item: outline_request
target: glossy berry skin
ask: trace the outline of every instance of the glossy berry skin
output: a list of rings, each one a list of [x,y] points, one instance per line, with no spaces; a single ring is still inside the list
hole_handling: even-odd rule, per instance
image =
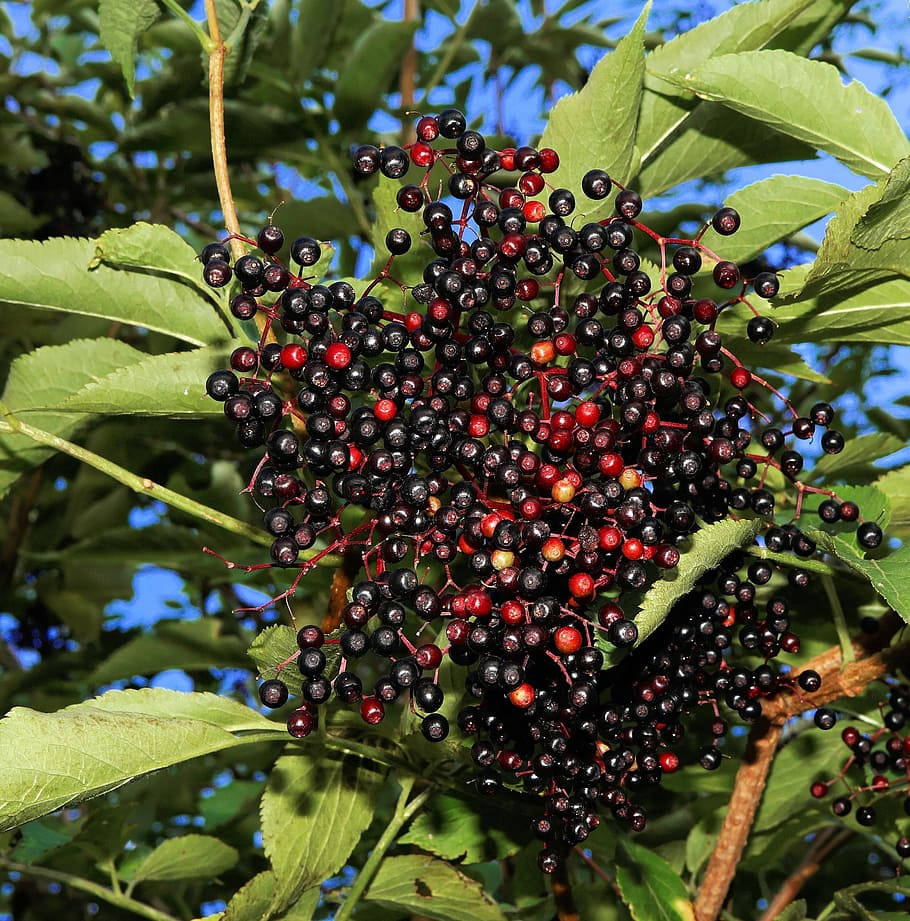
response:
[[[215,259],[213,259],[206,263],[203,273],[204,279],[209,286],[216,289],[226,286],[231,280],[233,276],[233,272],[228,262]]]
[[[747,325],[747,333],[749,340],[757,344],[764,344],[768,342],[773,338],[774,326],[773,322],[768,318],[759,316],[755,316],[750,319]]]
[[[584,193],[588,198],[596,200],[601,200],[607,197],[611,190],[612,183],[609,176],[604,170],[598,169],[590,170],[590,171],[583,176],[581,186]]]
[[[442,714],[434,713],[425,717],[421,722],[421,732],[426,739],[431,742],[441,742],[449,735],[449,724],[447,719]]]
[[[865,827],[870,827],[874,825],[876,821],[876,814],[874,808],[867,806],[861,806],[856,811],[856,819],[857,823]]]
[[[829,730],[835,726],[837,720],[835,712],[829,708],[821,707],[816,710],[813,719],[815,723],[820,729]]]
[[[271,709],[276,709],[282,706],[287,702],[289,695],[287,686],[281,681],[277,679],[271,679],[262,683],[259,688],[259,697],[263,705]]]
[[[863,522],[857,530],[857,540],[860,546],[866,550],[871,550],[880,546],[883,538],[883,533],[880,527],[874,522]]]
[[[801,672],[798,677],[798,683],[801,689],[808,693],[814,693],[820,689],[822,682],[818,672],[810,669],[806,669]]]
[[[765,273],[758,274],[753,281],[753,289],[758,296],[764,299],[771,299],[777,295],[780,286],[778,278],[772,273]]]
[[[292,260],[304,267],[312,266],[316,264],[321,256],[321,249],[317,241],[308,237],[296,238],[292,244],[290,250]]]
[[[287,724],[288,732],[293,738],[300,739],[304,738],[310,734],[316,726],[316,718],[307,710],[301,709],[295,711],[288,717]]]
[[[728,236],[734,233],[739,229],[741,221],[740,216],[736,210],[728,207],[724,207],[717,212],[712,219],[712,225],[715,231],[724,236]]]

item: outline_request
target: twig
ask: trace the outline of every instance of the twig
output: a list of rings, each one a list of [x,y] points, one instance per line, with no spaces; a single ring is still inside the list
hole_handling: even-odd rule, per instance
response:
[[[211,146],[214,172],[220,205],[226,228],[231,236],[230,247],[235,260],[243,255],[244,251],[241,241],[237,238],[240,234],[240,226],[232,194],[226,147],[224,101],[224,64],[228,49],[222,39],[216,13],[215,0],[205,0],[205,10],[210,39],[208,51],[209,57],[209,113]]]
[[[205,53],[210,53],[212,41],[201,27],[178,2],[178,0],[162,0],[162,3],[169,9],[179,18],[185,22],[194,33],[199,41]]]
[[[432,91],[436,88],[440,81],[447,72],[450,65],[465,39],[476,14],[483,4],[478,0],[474,4],[466,20],[453,34],[446,42],[446,51],[427,83],[423,91],[422,100],[426,104]]]
[[[821,831],[817,834],[806,854],[796,870],[787,877],[758,921],[772,921],[794,900],[810,877],[820,869],[825,859],[853,834],[852,829],[840,829],[832,826]]]
[[[270,545],[272,540],[268,534],[240,520],[224,514],[146,478],[133,473],[105,458],[64,439],[16,419],[4,405],[0,403],[0,413],[4,417],[0,424],[0,433],[21,435],[66,454],[106,474],[139,494],[149,496],[179,510],[264,546]]]
[[[580,921],[580,917],[574,901],[567,868],[567,860],[563,859],[558,864],[552,878],[552,888],[557,911],[557,921]]]
[[[412,36],[411,42],[402,62],[400,74],[400,106],[402,114],[401,140],[404,144],[408,137],[409,127],[409,118],[407,114],[413,107],[415,100],[417,53],[415,41]],[[403,22],[415,22],[419,20],[420,14],[419,0],[405,0]]]
[[[152,921],[178,921],[175,917],[144,903],[89,880],[67,873],[46,868],[16,863],[0,857],[0,865],[7,870],[39,878],[61,883],[90,894],[110,904]]]
[[[407,802],[416,777],[410,776],[400,779],[402,789],[392,818],[357,876],[344,901],[334,917],[336,921],[349,921],[353,911],[375,875],[388,849],[394,842],[400,830],[422,807],[430,796],[432,787],[422,792],[409,803]]]
[[[697,921],[715,921],[720,913],[750,831],[761,798],[783,725],[793,716],[845,696],[857,696],[872,681],[887,673],[894,663],[910,656],[910,641],[884,649],[903,623],[896,614],[890,613],[881,618],[876,633],[862,635],[852,643],[857,660],[843,667],[840,645],[834,646],[804,664],[802,670],[813,669],[822,677],[822,685],[817,693],[768,701],[764,706],[763,716],[750,731],[745,758],[737,773],[732,794],[715,849],[712,854],[695,903]]]

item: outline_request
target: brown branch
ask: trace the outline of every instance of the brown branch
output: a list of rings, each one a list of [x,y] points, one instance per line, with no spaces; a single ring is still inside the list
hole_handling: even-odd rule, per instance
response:
[[[347,601],[347,593],[360,569],[362,564],[359,554],[355,551],[347,553],[344,557],[342,565],[335,570],[329,592],[328,604],[322,620],[321,628],[326,634],[337,628],[341,622],[342,610]]]
[[[695,903],[697,921],[715,921],[720,914],[749,834],[768,776],[783,725],[794,716],[840,698],[856,696],[871,682],[887,673],[895,662],[910,656],[910,641],[888,648],[884,648],[904,623],[894,614],[889,612],[880,621],[878,630],[873,634],[863,634],[852,642],[856,660],[842,668],[840,647],[835,645],[803,665],[802,670],[813,669],[822,677],[822,685],[817,693],[785,697],[765,704],[763,716],[750,730],[743,762],[737,773],[732,794],[715,849],[712,854]]]
[[[222,38],[217,18],[214,0],[205,0],[206,21],[213,46],[209,54],[209,101],[210,133],[213,167],[221,210],[226,228],[231,235],[240,235],[240,226],[232,194],[226,147],[224,99],[224,65],[228,50]],[[241,241],[235,237],[230,240],[230,247],[235,260],[243,255],[244,251]]]
[[[817,834],[806,854],[796,870],[787,877],[761,917],[758,921],[773,921],[797,896],[805,884],[821,867],[825,859],[853,834],[852,829],[842,829],[832,826],[821,831]]]
[[[400,76],[400,105],[402,116],[401,138],[403,143],[408,139],[409,127],[409,118],[407,114],[413,108],[415,101],[417,58],[417,50],[413,36],[410,45],[402,61]],[[420,16],[419,0],[405,0],[403,22],[417,22]]]
[[[575,905],[567,869],[567,862],[564,858],[559,863],[552,877],[552,886],[557,912],[557,921],[581,921]]]

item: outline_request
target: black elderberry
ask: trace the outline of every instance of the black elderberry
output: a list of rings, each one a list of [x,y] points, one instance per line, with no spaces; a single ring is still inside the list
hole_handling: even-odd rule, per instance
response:
[[[281,707],[287,702],[289,695],[287,686],[281,681],[277,679],[271,679],[262,683],[259,688],[259,697],[263,705],[271,709],[276,709]]]

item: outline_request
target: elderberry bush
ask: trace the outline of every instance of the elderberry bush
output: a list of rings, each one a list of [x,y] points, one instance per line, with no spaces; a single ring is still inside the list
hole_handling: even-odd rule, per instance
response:
[[[772,340],[775,325],[758,307],[779,292],[773,272],[749,273],[702,243],[707,228],[729,237],[750,217],[725,206],[692,238],[663,236],[643,222],[641,197],[592,163],[577,189],[552,186],[560,155],[553,149],[495,149],[454,109],[418,119],[415,141],[403,147],[359,146],[352,155],[354,177],[403,181],[395,196],[402,215],[420,215],[422,230],[389,229],[379,271],[370,281],[327,280],[313,274],[323,248],[308,236],[290,243],[290,265],[277,260],[286,236],[273,222],[245,242],[259,250],[232,261],[226,243],[211,243],[201,254],[205,280],[214,287],[240,283],[230,308],[235,318],[260,324],[259,344],[238,348],[205,385],[258,461],[249,484],[273,540],[269,560],[245,568],[290,570],[282,600],[292,598],[321,559],[336,552],[357,559],[360,569],[333,632],[306,625],[298,633],[299,650],[259,687],[263,705],[281,708],[290,698],[286,669],[298,670],[301,697],[287,722],[292,737],[309,736],[329,700],[358,710],[366,724],[378,725],[396,700],[415,710],[425,739],[442,743],[454,729],[469,741],[476,790],[519,792],[537,805],[533,829],[543,843],[539,866],[548,873],[609,814],[635,831],[646,825],[648,790],[687,762],[718,769],[730,720],[758,720],[765,699],[818,691],[817,673],[781,674],[773,660],[799,651],[798,625],[791,623],[791,594],[806,588],[817,547],[803,521],[848,531],[862,552],[880,546],[883,530],[853,502],[805,482],[806,444],[835,456],[846,446],[828,402],[816,402],[803,414],[726,346],[716,327],[724,312],[743,303],[752,311],[744,333],[758,347]],[[682,584],[663,622],[642,615],[651,591]],[[442,667],[458,669],[465,696],[453,710],[437,679]],[[722,553],[707,563],[698,555],[699,536],[721,527]],[[406,285],[395,272],[400,259],[419,260],[423,281]],[[653,265],[641,256],[645,245],[660,255]]]

